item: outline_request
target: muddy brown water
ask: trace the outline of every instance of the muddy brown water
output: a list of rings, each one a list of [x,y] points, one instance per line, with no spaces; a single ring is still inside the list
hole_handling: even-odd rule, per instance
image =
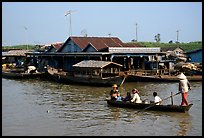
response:
[[[189,93],[189,102],[194,104],[188,113],[179,113],[152,111],[145,111],[140,114],[136,114],[138,110],[120,108],[108,106],[104,99],[109,96],[110,87],[100,87],[71,84],[61,84],[56,82],[50,81],[30,79],[28,80],[11,80],[2,78],[2,135],[5,136],[55,136],[192,136],[202,136],[202,82],[192,82],[192,89]],[[178,83],[138,82],[125,82],[119,89],[122,96],[125,96],[126,92],[131,90],[132,88],[136,88],[140,90],[141,99],[153,100],[152,92],[157,90],[159,97],[164,98],[169,97],[171,92],[176,93],[178,92]],[[181,104],[181,95],[174,96],[174,104]],[[166,105],[171,102],[170,99],[165,101]]]

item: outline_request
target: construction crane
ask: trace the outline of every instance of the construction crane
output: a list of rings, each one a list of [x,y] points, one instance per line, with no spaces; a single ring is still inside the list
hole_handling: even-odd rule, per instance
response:
[[[72,35],[72,31],[71,20],[71,14],[76,12],[77,11],[73,11],[69,10],[69,11],[65,13],[65,17],[66,16],[70,15],[70,22],[69,35],[70,37]]]

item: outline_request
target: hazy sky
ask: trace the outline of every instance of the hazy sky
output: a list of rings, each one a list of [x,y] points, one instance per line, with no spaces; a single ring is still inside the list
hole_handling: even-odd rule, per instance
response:
[[[109,36],[108,34],[119,38],[124,42],[129,42],[134,39],[136,39],[136,22],[137,24],[137,33],[138,41],[147,41],[155,42],[154,37],[158,33],[160,34],[161,42],[168,42],[171,40],[176,41],[177,37],[177,30],[179,30],[179,42],[202,41],[202,2],[2,2],[2,44],[5,45],[32,44],[44,44],[58,42],[64,42],[69,37],[70,21],[70,15],[65,16],[65,13],[70,10],[76,12],[71,15],[72,35],[77,36],[81,36],[86,33],[89,36]]]

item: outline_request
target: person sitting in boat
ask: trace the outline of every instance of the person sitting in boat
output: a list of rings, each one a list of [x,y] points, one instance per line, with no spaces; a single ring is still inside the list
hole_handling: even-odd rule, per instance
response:
[[[116,100],[119,92],[118,90],[118,86],[115,84],[111,87],[113,88],[110,92],[111,100]]]
[[[157,92],[153,92],[154,99],[154,103],[156,103],[156,105],[161,105],[162,100],[157,94]]]
[[[131,93],[129,92],[127,92],[126,97],[122,100],[126,102],[131,100]]]
[[[123,101],[123,97],[121,96],[119,92],[117,92],[117,96],[116,101]]]
[[[131,102],[138,103],[142,103],[142,100],[140,99],[139,92],[138,90],[134,88],[132,91],[133,96],[131,100]]]

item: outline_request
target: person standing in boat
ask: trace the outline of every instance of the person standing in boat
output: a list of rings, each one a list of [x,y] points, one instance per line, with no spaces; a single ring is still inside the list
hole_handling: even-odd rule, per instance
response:
[[[191,86],[188,80],[184,74],[182,73],[177,76],[180,80],[179,83],[179,91],[181,92],[182,98],[181,106],[189,105],[188,102],[187,98],[188,96],[188,90],[190,89],[191,91]]]
[[[131,102],[139,103],[143,103],[142,102],[139,95],[139,91],[138,90],[134,88],[132,91],[133,96],[131,100]]]
[[[119,92],[118,89],[118,87],[115,83],[112,87],[112,90],[110,92],[111,100],[116,100]]]
[[[157,94],[157,92],[153,92],[154,99],[154,103],[156,103],[156,105],[160,105],[162,101],[162,100]]]

